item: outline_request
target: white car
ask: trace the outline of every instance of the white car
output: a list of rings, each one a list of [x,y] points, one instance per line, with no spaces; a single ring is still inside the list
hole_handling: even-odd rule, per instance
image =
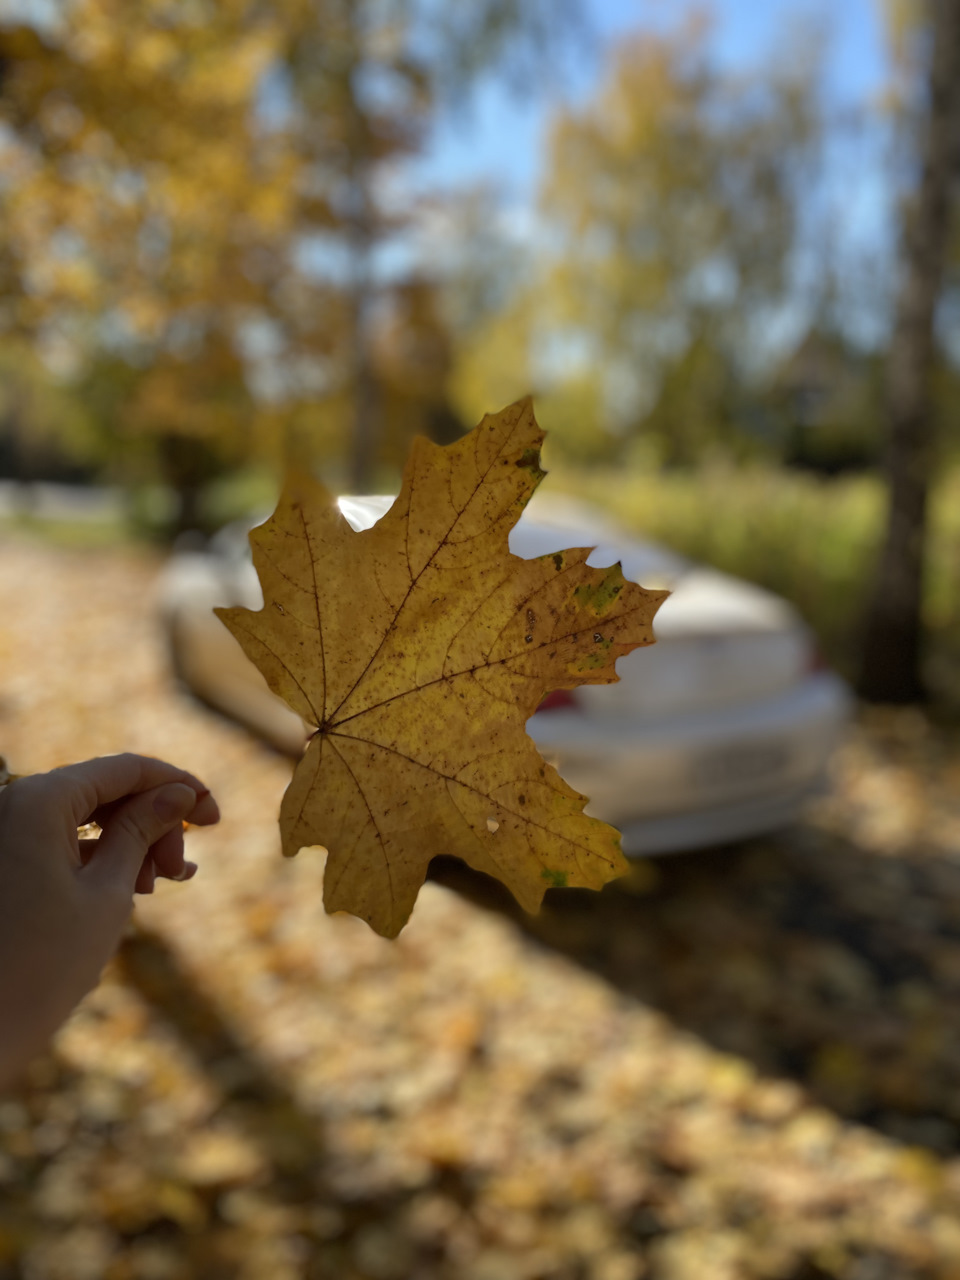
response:
[[[619,683],[551,694],[527,725],[542,753],[572,786],[591,798],[587,810],[620,828],[628,855],[658,854],[722,844],[782,827],[797,817],[805,801],[820,789],[829,756],[850,713],[851,700],[843,681],[821,666],[811,634],[787,602],[749,583],[691,563],[656,545],[628,537],[593,510],[574,501],[535,496],[510,535],[511,551],[527,559],[575,546],[596,546],[588,562],[599,566],[621,561],[625,576],[647,587],[668,587],[673,592],[655,617],[656,644],[618,660]],[[273,694],[211,609],[217,605],[263,606],[247,540],[249,523],[237,522],[221,530],[203,552],[179,552],[170,561],[161,588],[161,603],[177,675],[195,695],[249,727],[281,750],[300,755],[307,737],[307,726]],[[370,528],[391,505],[392,497],[342,498],[339,507],[354,529]]]

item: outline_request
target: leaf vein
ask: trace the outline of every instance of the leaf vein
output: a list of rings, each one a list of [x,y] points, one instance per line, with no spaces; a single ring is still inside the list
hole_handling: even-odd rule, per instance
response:
[[[243,626],[238,622],[235,624],[264,649],[282,668],[288,674],[303,696],[315,719],[314,722],[319,725],[321,720],[311,699],[293,671],[283,659],[258,635],[248,627]]]
[[[386,851],[386,843],[375,816],[365,793],[351,766],[335,743],[331,741],[331,745],[349,774],[363,802],[370,820],[377,835],[378,846],[383,860],[389,886],[391,902],[396,902],[396,894],[394,890],[391,863]]]
[[[598,857],[611,866],[615,865],[613,860],[562,834],[520,812],[510,809],[500,801],[496,801],[482,790],[467,783],[405,753],[394,747],[330,730],[328,737],[341,737],[358,742],[397,756],[421,768],[448,783],[454,783],[495,804],[510,815],[564,843],[591,856]]]
[[[519,416],[487,469],[479,478],[469,498],[431,554],[418,574],[412,580],[387,629],[363,670],[337,706],[331,713],[329,718],[332,722],[343,705],[358,687],[382,650],[387,639],[396,627],[399,618],[422,576],[442,547],[446,545],[450,534],[479,491],[496,462],[507,446],[520,422]],[[411,468],[411,478],[408,490],[407,523],[407,537],[409,545],[410,513],[414,473]],[[410,564],[408,549],[408,569]]]

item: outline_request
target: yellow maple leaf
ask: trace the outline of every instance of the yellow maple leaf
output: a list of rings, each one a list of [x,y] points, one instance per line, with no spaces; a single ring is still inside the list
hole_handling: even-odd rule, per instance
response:
[[[316,730],[285,794],[279,815],[284,853],[292,857],[303,846],[322,845],[329,851],[323,891],[326,909],[357,914],[383,936],[395,937],[408,919],[432,857],[449,853],[504,882],[527,911],[537,911],[546,888],[557,885],[598,888],[627,869],[616,829],[582,812],[585,801],[541,758],[524,725],[549,691],[617,680],[615,658],[653,641],[652,618],[666,594],[625,581],[620,566],[588,568],[589,547],[526,560],[509,553],[508,534],[544,474],[539,466],[542,435],[527,399],[484,419],[472,432],[450,447],[415,440],[396,502],[371,529],[353,531],[324,487],[303,477],[287,482],[274,515],[250,534],[264,599],[261,611],[231,608],[216,611],[276,692]]]

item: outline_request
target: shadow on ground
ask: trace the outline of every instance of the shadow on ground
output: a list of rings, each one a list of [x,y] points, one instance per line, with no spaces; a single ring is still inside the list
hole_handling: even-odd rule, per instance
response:
[[[800,827],[777,839],[656,861],[645,893],[611,885],[603,892],[551,891],[538,918],[525,916],[501,887],[452,860],[436,860],[431,875],[484,906],[506,913],[533,938],[599,974],[628,997],[645,1002],[720,1050],[746,1058],[765,1074],[790,1077],[805,1085],[813,1098],[846,1118],[868,1124],[899,1140],[946,1154],[960,1145],[960,866],[930,855],[882,857],[813,828]]]
[[[259,1181],[260,1215],[274,1214],[281,1226],[296,1226],[299,1241],[298,1280],[366,1280],[366,1272],[356,1267],[357,1243],[403,1214],[419,1189],[402,1187],[345,1197],[330,1184],[323,1121],[315,1112],[306,1110],[275,1068],[235,1031],[216,1004],[204,993],[163,936],[140,926],[126,938],[117,956],[118,976],[144,999],[155,1014],[175,1033],[179,1044],[203,1075],[216,1085],[221,1104],[206,1123],[213,1129],[225,1124],[241,1131],[260,1153],[265,1167]],[[227,1280],[239,1274],[235,1237],[238,1224],[218,1184],[211,1184],[204,1208],[208,1218],[202,1235],[185,1241],[180,1225],[159,1213],[134,1233],[141,1243],[149,1237],[174,1245],[181,1257],[185,1276],[203,1275],[203,1280]],[[457,1204],[468,1205],[473,1195],[456,1169],[441,1169],[433,1189]],[[422,1266],[441,1262],[443,1250],[418,1240],[417,1255]],[[402,1232],[392,1239],[395,1252],[403,1245]],[[373,1272],[396,1276],[396,1268]],[[0,1280],[9,1279],[0,1263]],[[19,1206],[25,1217],[29,1201]],[[9,1280],[25,1280],[17,1272]]]

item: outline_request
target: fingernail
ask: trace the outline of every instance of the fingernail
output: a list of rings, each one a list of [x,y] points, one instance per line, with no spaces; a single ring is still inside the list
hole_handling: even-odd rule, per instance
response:
[[[182,870],[174,879],[179,882],[184,882],[193,878],[197,871],[197,864],[186,862]]]
[[[175,783],[166,786],[159,791],[153,801],[155,811],[162,820],[166,822],[184,818],[195,806],[197,802],[196,793],[187,784]]]

